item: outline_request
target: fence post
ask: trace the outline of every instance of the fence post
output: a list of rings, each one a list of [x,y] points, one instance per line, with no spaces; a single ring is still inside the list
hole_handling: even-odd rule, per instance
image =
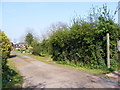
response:
[[[118,73],[120,73],[120,40],[117,41],[118,45],[117,44],[118,48],[118,64],[119,62],[118,67],[118,71],[119,69]],[[120,77],[118,75],[118,84],[120,87]]]
[[[109,33],[107,33],[107,67],[110,68],[110,42],[109,37]]]

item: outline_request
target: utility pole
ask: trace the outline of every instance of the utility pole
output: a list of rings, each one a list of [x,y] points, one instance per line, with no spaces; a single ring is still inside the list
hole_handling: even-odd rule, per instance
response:
[[[110,68],[110,42],[109,37],[109,33],[107,33],[107,67]]]

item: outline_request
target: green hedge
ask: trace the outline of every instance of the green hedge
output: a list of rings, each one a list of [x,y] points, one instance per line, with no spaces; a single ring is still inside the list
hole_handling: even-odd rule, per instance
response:
[[[118,57],[117,44],[117,40],[120,40],[120,28],[114,21],[114,17],[105,4],[104,4],[102,8],[92,8],[91,13],[85,18],[89,18],[86,20],[82,20],[78,18],[77,19],[73,19],[73,21],[72,25],[68,27],[68,26],[62,23],[56,24],[58,25],[53,25],[52,32],[48,34],[49,38],[47,39],[45,39],[41,42],[34,42],[32,43],[33,51],[34,54],[43,55],[41,54],[49,53],[55,61],[66,64],[70,62],[82,67],[87,67],[93,69],[105,69],[107,66],[107,51],[106,46],[107,48],[106,34],[109,33],[110,35],[110,51],[111,65],[111,69],[116,70],[117,70],[118,64]],[[116,12],[115,10],[115,12],[114,15]]]
[[[117,70],[118,64],[117,44],[117,40],[119,40],[120,38],[120,27],[118,27],[118,26],[110,16],[111,15],[106,6],[103,6],[101,12],[94,12],[95,16],[91,14],[90,18],[94,19],[90,22],[83,20],[75,19],[74,22],[70,28],[66,27],[63,25],[52,33],[49,39],[49,42],[51,47],[50,54],[52,54],[52,56],[53,60],[62,62],[67,63],[68,61],[73,62],[77,65],[91,68],[92,69],[105,69],[107,64],[107,53],[106,47],[107,43],[106,38],[106,33],[109,33],[110,35],[110,49],[111,67],[112,69]]]

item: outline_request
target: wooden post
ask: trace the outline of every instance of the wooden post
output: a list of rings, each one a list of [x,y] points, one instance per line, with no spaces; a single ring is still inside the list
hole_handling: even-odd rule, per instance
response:
[[[107,67],[110,68],[110,47],[109,49],[110,45],[109,34],[108,32],[107,35]]]
[[[119,64],[118,69],[120,70],[120,39],[118,42],[118,62]],[[120,77],[118,77],[118,84],[120,87]],[[120,71],[118,71],[119,74],[120,72]]]

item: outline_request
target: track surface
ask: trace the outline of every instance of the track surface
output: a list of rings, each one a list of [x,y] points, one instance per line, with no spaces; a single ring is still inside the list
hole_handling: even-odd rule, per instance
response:
[[[79,70],[76,70],[71,68],[59,66],[45,63],[34,59],[28,56],[26,56],[20,53],[12,52],[11,55],[17,55],[17,56],[12,58],[12,60],[15,64],[16,67],[20,72],[23,77],[24,80],[23,85],[22,87],[25,88],[113,88],[117,87],[118,89],[118,83],[107,79],[91,75],[83,72]]]

